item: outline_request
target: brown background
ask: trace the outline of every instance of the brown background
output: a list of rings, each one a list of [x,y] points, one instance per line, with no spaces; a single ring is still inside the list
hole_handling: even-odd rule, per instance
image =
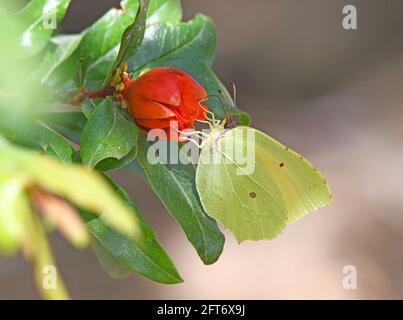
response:
[[[53,236],[54,248],[64,275],[74,298],[103,298],[223,299],[358,298],[403,298],[403,108],[403,54],[403,2],[396,0],[250,0],[183,0],[185,19],[200,11],[212,16],[218,27],[219,43],[215,69],[224,82],[235,81],[238,88],[238,105],[252,115],[254,125],[302,153],[319,167],[326,176],[334,195],[333,205],[310,215],[289,227],[282,236],[273,241],[248,242],[239,246],[228,233],[224,254],[214,266],[204,266],[180,229],[151,192],[140,180],[123,172],[114,175],[130,192],[147,218],[155,228],[161,241],[167,249],[185,280],[184,284],[173,286],[157,285],[136,275],[124,280],[113,280],[102,271],[91,251],[77,252],[57,236]],[[20,257],[6,258],[0,257],[0,298],[37,298],[29,265]],[[62,27],[62,32],[75,32],[95,21],[106,9],[119,1],[94,0],[76,1]],[[342,28],[342,7],[354,3],[358,10],[358,30],[348,32]],[[351,264],[358,269],[358,290],[344,290],[342,286],[342,267]]]

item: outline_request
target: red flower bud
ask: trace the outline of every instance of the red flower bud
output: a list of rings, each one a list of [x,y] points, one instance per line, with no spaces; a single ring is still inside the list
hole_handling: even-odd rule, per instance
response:
[[[181,70],[167,67],[155,68],[145,73],[135,80],[128,80],[125,84],[125,88],[122,93],[124,101],[129,108],[134,119],[139,126],[146,132],[156,128],[163,129],[166,133],[168,139],[177,140],[176,130],[174,137],[170,133],[170,127],[174,127],[179,130],[193,128],[196,120],[206,120],[206,115],[207,107],[200,102],[207,96],[206,90],[189,75]]]

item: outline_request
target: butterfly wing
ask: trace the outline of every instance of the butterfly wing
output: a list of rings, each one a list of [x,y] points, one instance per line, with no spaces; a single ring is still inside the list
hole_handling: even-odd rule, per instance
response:
[[[196,174],[196,186],[203,206],[206,212],[220,222],[224,227],[230,229],[240,243],[245,240],[271,239],[279,235],[286,225],[287,219],[287,210],[282,198],[282,194],[273,176],[265,166],[265,153],[256,153],[255,169],[251,174],[246,174],[247,168],[241,158],[241,154],[245,155],[248,146],[244,142],[242,136],[243,130],[241,126],[226,132],[222,138],[211,138],[202,149],[200,156]]]
[[[215,218],[222,224],[233,232],[239,241],[250,239],[269,239],[278,235],[287,223],[291,223],[306,214],[330,203],[331,199],[331,194],[326,182],[318,170],[310,163],[298,154],[262,132],[253,128],[243,127],[238,127],[224,133],[221,138],[211,139],[201,152],[196,178],[197,187],[201,201],[207,213]],[[248,161],[254,161],[252,170],[248,169],[238,170],[244,166],[243,155],[249,155]],[[207,163],[209,157],[215,159],[216,163]]]

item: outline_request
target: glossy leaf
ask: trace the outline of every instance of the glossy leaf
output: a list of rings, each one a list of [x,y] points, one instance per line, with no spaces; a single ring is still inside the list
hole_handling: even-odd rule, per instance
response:
[[[138,8],[138,0],[126,0],[121,3],[121,9],[114,8],[110,10],[105,14],[89,28],[83,32],[83,36],[78,47],[52,74],[49,78],[49,84],[57,86],[72,84],[72,80],[78,69],[80,59],[85,59],[88,69],[88,74],[84,84],[90,89],[97,89],[101,87],[107,77],[112,65],[118,54],[120,41],[124,31],[135,19]],[[148,12],[147,25],[151,25],[159,21],[165,21],[171,23],[176,23],[180,21],[182,14],[179,0],[151,0]],[[90,80],[93,78],[97,80]]]
[[[63,62],[71,56],[77,48],[82,38],[82,34],[77,35],[65,35],[53,37],[48,45],[48,49],[45,54],[38,68],[34,73],[33,76],[43,83],[47,81],[54,71],[61,66]]]
[[[18,120],[12,117],[7,116],[0,119],[0,133],[4,130],[12,131],[14,135],[13,138],[13,142],[23,146],[28,147],[41,152],[52,156],[64,163],[69,163],[73,154],[73,150],[69,143],[61,136],[45,127],[39,123],[34,121],[31,119],[20,119]]]
[[[147,29],[145,35],[142,46],[138,51],[136,55],[129,59],[129,70],[133,72],[137,72],[151,64],[164,59],[171,58],[191,58],[196,61],[202,61],[210,66],[214,58],[216,46],[216,35],[214,23],[210,18],[201,14],[197,14],[193,19],[188,22],[183,22],[176,24],[171,24],[162,22],[154,24]]]
[[[83,115],[85,114],[89,117],[92,112],[95,109],[96,105],[93,100],[85,100],[88,102],[82,105],[83,113],[72,112],[66,113],[53,113],[42,115],[41,118],[47,125],[76,144],[80,144],[81,133],[88,119]],[[105,172],[119,169],[130,165],[137,156],[137,149],[136,146],[125,156],[118,160],[114,158],[106,158],[98,163],[95,168],[100,171]],[[79,161],[81,164],[81,156]]]
[[[179,23],[182,19],[182,15],[181,0],[150,0],[149,7],[147,15],[147,27],[155,23],[162,22],[173,24]]]
[[[82,112],[61,112],[59,113],[49,113],[43,114],[39,117],[45,124],[65,137],[74,143],[79,144],[81,137],[81,133],[87,123],[87,119]]]
[[[127,117],[120,105],[115,105],[111,99],[107,99],[97,106],[90,116],[86,125],[83,130],[81,138],[81,147],[80,151],[82,160],[84,164],[90,167],[95,167],[101,161],[105,159],[112,158],[119,160],[129,154],[133,149],[137,141],[138,131],[132,120]]]
[[[98,218],[87,221],[87,226],[99,243],[107,253],[98,251],[103,256],[97,255],[102,259],[102,263],[105,268],[112,268],[111,272],[116,276],[123,276],[127,275],[127,271],[136,272],[147,278],[160,283],[173,284],[183,282],[171,260],[159,243],[152,228],[138,212],[137,208],[125,191],[114,184],[114,188],[118,195],[131,207],[137,218],[140,222],[139,226],[144,237],[144,241],[139,245],[126,237],[107,226],[103,221]]]
[[[134,55],[141,44],[143,40],[146,26],[147,11],[149,4],[149,0],[139,0],[139,7],[134,22],[126,28],[123,34],[121,39],[119,51],[116,59],[112,67],[111,72],[123,66],[123,65],[128,59]]]
[[[137,155],[137,151],[138,151],[136,146],[134,146],[132,150],[125,156],[119,160],[115,158],[108,158],[101,161],[96,165],[95,169],[102,172],[106,172],[115,170],[126,167],[128,165],[136,159]]]
[[[72,0],[31,0],[25,8],[12,16],[12,20],[16,23],[14,32],[19,35],[15,38],[17,54],[21,57],[25,58],[35,55],[45,48],[51,36],[63,18],[71,1]]]
[[[91,99],[87,98],[82,102],[81,107],[81,109],[83,113],[87,119],[90,118],[91,115],[95,109],[96,109],[97,105],[101,104],[103,100],[101,99]]]
[[[164,59],[175,57],[182,59],[191,56],[195,61],[199,60],[211,65],[213,60],[216,43],[216,37],[214,25],[210,19],[203,15],[197,15],[191,22],[171,24],[173,23],[160,22],[148,25],[145,34],[142,44],[134,56],[128,59],[129,71],[134,73],[135,75],[150,64],[155,64]],[[96,88],[108,72],[114,63],[115,55],[105,55],[102,59],[102,63],[98,64],[95,69],[88,70],[87,79],[87,86]]]
[[[149,145],[142,133],[139,139],[139,149],[138,160],[144,172],[146,179],[160,199],[166,208],[181,226],[192,244],[205,264],[212,264],[218,259],[222,252],[225,238],[218,228],[214,220],[208,216],[203,209],[199,200],[195,185],[195,167],[191,164],[187,165],[179,164],[175,165],[157,164],[150,164],[147,158],[147,152]]]
[[[107,250],[96,238],[92,238],[92,248],[96,256],[98,261],[101,265],[104,271],[111,277],[117,279],[121,279],[129,277],[132,273],[132,271],[117,260],[114,255]]]

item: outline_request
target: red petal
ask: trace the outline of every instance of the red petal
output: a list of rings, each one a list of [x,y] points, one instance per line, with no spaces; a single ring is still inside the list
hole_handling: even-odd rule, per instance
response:
[[[185,117],[191,119],[195,119],[199,114],[201,109],[199,104],[200,100],[206,97],[207,93],[203,87],[196,82],[189,76],[182,78],[180,83],[180,87],[182,95],[182,101],[181,106],[178,111]]]
[[[141,126],[149,129],[164,128],[169,128],[172,123],[177,123],[176,118],[171,118],[167,119],[136,119],[136,122]]]
[[[163,119],[173,117],[176,115],[172,110],[165,106],[155,101],[148,100],[141,97],[136,97],[136,99],[129,102],[128,104],[130,108],[132,116],[136,119]]]
[[[127,93],[127,100],[130,102],[140,97],[174,107],[179,106],[181,102],[181,94],[178,83],[180,76],[176,73],[169,72],[170,68],[156,68],[147,72],[134,81]]]

